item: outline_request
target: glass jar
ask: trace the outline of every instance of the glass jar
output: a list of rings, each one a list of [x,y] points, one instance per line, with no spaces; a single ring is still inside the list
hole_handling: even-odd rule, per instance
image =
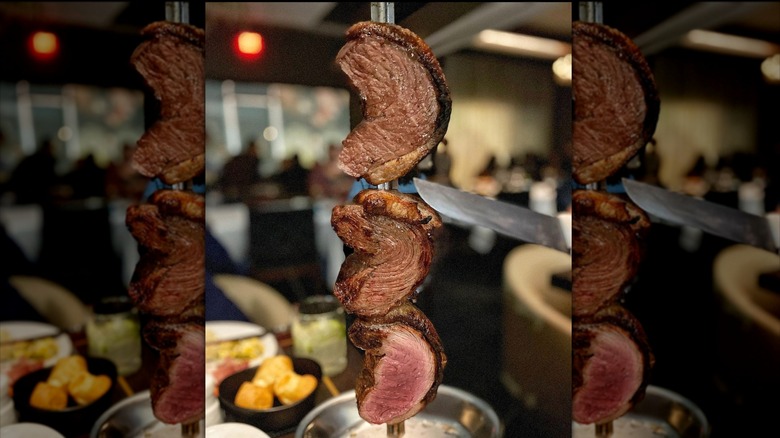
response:
[[[86,333],[89,356],[106,358],[114,362],[117,367],[119,375],[129,375],[139,370],[142,362],[142,348],[139,315],[128,296],[114,296],[104,298],[94,305],[93,312],[86,325]]]
[[[346,318],[344,309],[336,298],[331,295],[316,295],[302,299],[295,307],[291,330],[294,356],[313,359],[320,364],[324,375],[331,376],[341,373],[346,367],[347,361]]]

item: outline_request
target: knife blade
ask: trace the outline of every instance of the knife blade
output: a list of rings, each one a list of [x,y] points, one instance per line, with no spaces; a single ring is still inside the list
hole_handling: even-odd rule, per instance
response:
[[[442,215],[472,225],[484,226],[505,236],[529,243],[543,245],[566,253],[570,252],[561,222],[557,217],[545,215],[532,210],[439,184],[414,177],[414,184],[420,197],[429,205]]]
[[[626,192],[633,202],[645,211],[662,219],[676,224],[690,226],[714,235],[777,253],[778,249],[774,239],[769,221],[764,217],[744,212],[740,210],[667,190],[659,187],[634,180],[623,178],[623,184]]]

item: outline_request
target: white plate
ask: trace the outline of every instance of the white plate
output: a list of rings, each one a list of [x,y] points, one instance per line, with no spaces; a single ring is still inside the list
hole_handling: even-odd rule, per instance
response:
[[[266,331],[264,328],[252,323],[240,321],[207,321],[205,326],[207,341],[216,340],[227,340],[256,335],[260,335]],[[273,333],[269,332],[261,336],[260,340],[263,346],[263,353],[259,356],[248,361],[248,368],[260,365],[267,358],[277,355],[279,348],[276,338]],[[207,375],[210,375],[218,366],[223,361],[216,360],[207,362],[206,367]]]
[[[63,438],[65,437],[55,430],[47,426],[41,424],[24,422],[26,423],[18,423],[0,428],[0,435],[4,438]]]
[[[212,399],[206,401],[205,414],[205,423],[206,427],[208,427],[219,424],[223,423],[224,419],[221,407],[219,403],[218,399]]]
[[[237,338],[248,337],[255,335],[260,335],[267,330],[253,323],[238,321],[207,321],[205,326],[207,341],[216,340],[228,340]],[[263,362],[267,358],[272,357],[278,353],[279,347],[276,338],[272,333],[268,332],[260,338],[263,347],[263,353],[259,356],[249,361],[249,367],[256,366]],[[215,366],[218,361],[213,361],[207,365]]]
[[[247,438],[271,438],[265,432],[250,425],[243,423],[229,422],[207,427],[206,430],[206,436],[209,438],[232,438],[236,437]]]
[[[14,408],[13,402],[8,396],[0,405],[0,427],[10,425],[16,423],[17,419],[16,412]]]
[[[29,321],[5,321],[0,324],[0,329],[9,336],[9,340],[33,338],[41,336],[51,335],[55,335],[61,331],[55,326],[41,322]],[[57,353],[43,363],[43,368],[53,366],[61,358],[68,356],[73,352],[73,346],[68,334],[62,333],[55,338],[57,349]],[[8,390],[9,380],[7,373],[17,361],[13,360],[0,363],[0,405],[5,406],[6,403],[11,403],[10,397],[8,397]]]

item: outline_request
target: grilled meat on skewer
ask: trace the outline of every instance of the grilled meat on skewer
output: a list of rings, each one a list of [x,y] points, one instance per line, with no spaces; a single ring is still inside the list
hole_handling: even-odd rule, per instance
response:
[[[573,327],[572,347],[573,351],[573,420],[582,424],[602,424],[619,418],[644,398],[654,360],[646,335],[640,323],[630,312],[620,305],[614,305],[603,309],[596,313],[576,321]]]
[[[358,318],[349,328],[349,336],[354,345],[365,351],[363,368],[357,379],[356,392],[359,413],[363,419],[374,424],[396,424],[414,416],[433,400],[442,381],[447,359],[435,328],[425,315],[411,303],[407,302],[394,308],[386,315],[370,319]]]
[[[582,185],[601,181],[614,174],[647,144],[655,131],[660,109],[660,101],[653,75],[644,57],[634,43],[620,31],[598,23],[574,22],[572,27],[573,49],[573,95],[574,101],[572,166],[574,179]]]
[[[347,30],[347,42],[337,56],[336,61],[360,95],[363,119],[349,134],[343,142],[343,148],[339,156],[339,168],[349,175],[358,178],[363,177],[370,183],[376,185],[395,180],[405,175],[439,144],[447,130],[451,109],[451,96],[440,65],[428,46],[416,35],[407,29],[394,24],[373,22],[359,22]]]
[[[142,175],[152,178],[158,178],[165,183],[171,185],[187,181],[201,174],[205,167],[204,86],[204,52],[205,34],[202,29],[187,24],[167,22],[156,22],[145,27],[141,33],[148,39],[138,46],[131,57],[131,63],[143,77],[160,103],[160,118],[138,141],[138,147],[133,157],[133,166]]]
[[[592,314],[600,308],[613,303],[633,280],[639,269],[644,251],[644,238],[650,226],[649,218],[644,212],[631,202],[617,195],[593,190],[576,190],[572,197],[572,208],[575,219],[572,226],[573,240],[573,269],[572,306],[574,315]]]
[[[348,312],[363,316],[380,315],[409,299],[428,275],[433,257],[433,231],[442,225],[439,215],[416,196],[395,191],[366,189],[354,197],[355,204],[336,206],[333,210],[331,221],[335,231],[344,243],[355,250],[343,263],[335,284],[333,292]]]
[[[205,290],[204,270],[205,266],[205,205],[203,196],[186,191],[160,190],[151,195],[150,203],[129,207],[126,214],[126,223],[131,233],[138,243],[141,256],[132,277],[128,293],[141,312],[157,316],[177,316],[203,301]]]

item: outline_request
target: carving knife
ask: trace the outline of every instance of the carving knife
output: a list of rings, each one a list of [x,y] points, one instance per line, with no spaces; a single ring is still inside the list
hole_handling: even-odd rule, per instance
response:
[[[472,225],[483,226],[503,235],[520,241],[542,245],[568,253],[570,252],[571,214],[562,214],[558,217],[546,215],[523,207],[485,197],[440,184],[420,179],[414,177],[414,184],[420,197],[429,205],[443,216]]]
[[[671,191],[649,184],[624,178],[622,182],[628,196],[641,208],[650,214],[672,223],[694,227],[710,234],[777,253],[780,237],[780,225],[780,216],[773,212],[764,217]]]

